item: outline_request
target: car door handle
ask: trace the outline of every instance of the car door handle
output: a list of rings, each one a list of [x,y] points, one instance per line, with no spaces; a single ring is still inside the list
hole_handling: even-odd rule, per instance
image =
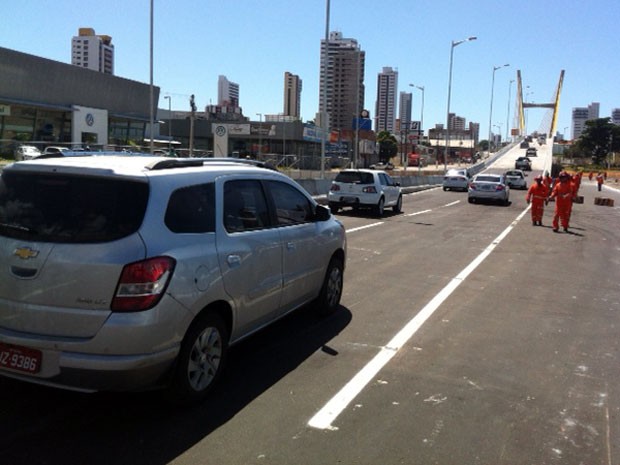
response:
[[[286,246],[287,248],[287,250],[295,250],[296,248],[296,244],[293,242],[287,242]]]
[[[228,263],[230,267],[236,267],[240,266],[241,262],[241,257],[238,255],[228,255],[227,259],[227,263]]]

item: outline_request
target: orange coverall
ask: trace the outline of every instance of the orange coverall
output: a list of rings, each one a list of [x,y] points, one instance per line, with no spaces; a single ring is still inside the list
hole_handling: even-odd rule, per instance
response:
[[[528,190],[526,197],[526,201],[531,204],[531,217],[533,225],[540,224],[542,227],[542,219],[544,211],[544,204],[548,196],[549,191],[546,185],[539,181],[534,182]]]
[[[553,220],[553,227],[554,231],[557,231],[559,227],[559,220],[560,220],[565,231],[569,226],[570,215],[574,194],[574,187],[568,178],[564,178],[560,182],[556,183],[552,191],[550,198],[555,199],[555,210]]]

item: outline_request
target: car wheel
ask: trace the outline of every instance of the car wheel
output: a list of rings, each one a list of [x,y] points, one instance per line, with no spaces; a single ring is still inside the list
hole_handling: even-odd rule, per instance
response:
[[[186,404],[195,402],[203,399],[218,380],[225,364],[228,348],[228,331],[221,317],[213,313],[208,313],[198,317],[189,328],[182,343],[169,392],[171,399],[178,403]]]
[[[397,202],[393,207],[393,212],[397,214],[401,212],[402,210],[402,195],[399,195]]]
[[[448,189],[448,188],[444,186],[443,189],[443,191],[447,191]]]
[[[342,293],[343,285],[343,264],[341,260],[335,257],[330,260],[319,296],[315,302],[316,307],[321,315],[328,315],[335,312],[339,305]]]
[[[475,203],[474,198],[469,197],[468,200],[469,203],[471,204]]]
[[[383,197],[381,197],[378,203],[375,207],[375,215],[380,217],[383,216],[384,212],[384,205],[385,201]]]
[[[331,204],[329,204],[329,207],[332,212],[332,213],[337,214],[339,212],[340,208],[338,206]]]

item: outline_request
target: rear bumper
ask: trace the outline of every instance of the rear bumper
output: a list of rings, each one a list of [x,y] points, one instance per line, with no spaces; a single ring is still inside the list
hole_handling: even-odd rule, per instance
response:
[[[83,392],[108,391],[132,391],[148,389],[165,385],[167,380],[167,376],[175,361],[179,351],[179,346],[152,354],[130,355],[99,355],[48,351],[43,351],[43,365],[40,373],[31,375],[7,369],[0,369],[0,376],[8,377],[27,382]]]

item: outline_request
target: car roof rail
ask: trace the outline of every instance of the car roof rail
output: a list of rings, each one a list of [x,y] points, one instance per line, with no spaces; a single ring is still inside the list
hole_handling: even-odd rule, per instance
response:
[[[223,157],[219,157],[217,158],[170,158],[162,160],[159,160],[147,166],[148,170],[156,170],[176,168],[204,166],[205,164],[212,163],[233,163],[249,165],[278,171],[275,167],[269,163],[250,159],[229,158]]]

